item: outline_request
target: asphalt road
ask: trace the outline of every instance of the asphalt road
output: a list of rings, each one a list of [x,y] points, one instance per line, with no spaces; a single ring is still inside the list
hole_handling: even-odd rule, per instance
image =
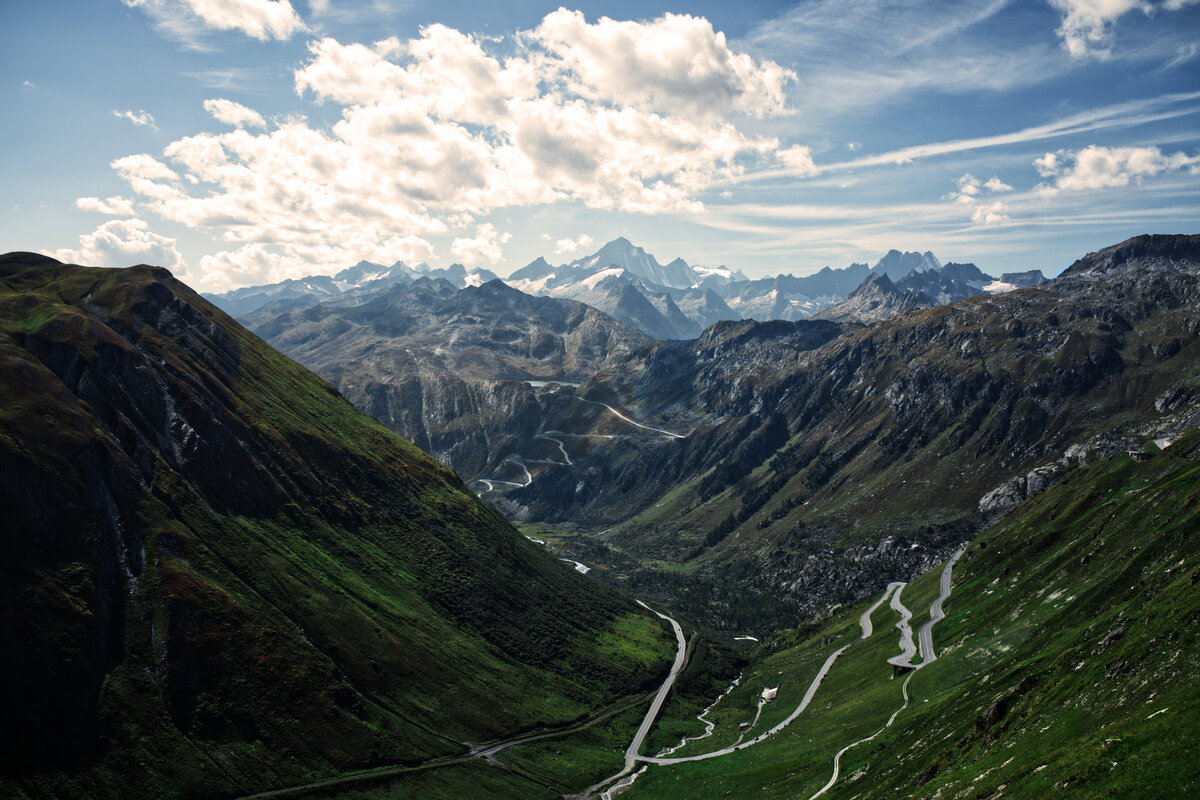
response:
[[[670,623],[675,633],[677,641],[677,654],[667,678],[661,686],[625,754],[625,764],[622,771],[584,790],[582,796],[586,797],[623,778],[632,772],[638,760],[645,760],[637,755],[646,736],[653,725],[678,674],[684,667],[686,660],[686,641],[680,626],[674,619],[651,608],[639,599],[638,604]]]
[[[923,666],[937,659],[933,646],[932,635],[932,628],[934,624],[944,618],[943,603],[949,596],[951,589],[952,570],[958,559],[963,555],[964,549],[960,548],[947,563],[943,570],[940,580],[940,595],[930,606],[930,620],[921,627],[919,632],[920,648]]]
[[[900,640],[901,654],[887,659],[887,663],[904,668],[915,668],[911,658],[918,652],[914,642],[910,621],[913,615],[903,604],[901,600],[901,592],[906,584],[901,583],[891,598],[891,608],[897,612],[902,619],[895,625],[900,631]]]
[[[894,583],[889,585],[884,594],[860,616],[859,623],[862,634],[859,638],[835,650],[826,660],[809,686],[799,705],[788,717],[771,729],[747,742],[741,742],[708,753],[681,757],[658,757],[635,755],[635,760],[662,765],[704,760],[721,756],[752,746],[781,731],[794,721],[808,706],[825,677],[839,656],[852,645],[869,637],[873,632],[871,616],[902,583]]]
[[[950,596],[952,572],[954,565],[962,555],[965,548],[960,548],[947,563],[941,575],[939,597],[935,599],[930,608],[930,620],[921,627],[919,635],[922,658],[922,662],[917,665],[911,665],[911,651],[906,654],[912,669],[902,685],[903,703],[880,729],[873,734],[848,745],[840,750],[835,756],[832,776],[826,784],[808,799],[815,800],[824,794],[836,784],[839,776],[840,758],[851,749],[859,745],[872,740],[893,724],[898,715],[908,707],[910,700],[908,693],[908,684],[919,669],[937,659],[932,644],[932,626],[945,617],[943,610],[943,602]],[[907,621],[911,616],[906,609],[902,613],[902,623],[907,629]],[[899,590],[893,598],[892,607],[899,608]],[[908,629],[908,649],[912,646],[911,629]],[[896,663],[901,656],[888,659],[889,663]]]

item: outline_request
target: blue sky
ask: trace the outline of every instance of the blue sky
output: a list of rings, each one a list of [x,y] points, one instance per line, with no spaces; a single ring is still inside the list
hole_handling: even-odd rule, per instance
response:
[[[753,276],[872,261],[890,248],[933,251],[943,260],[973,261],[991,273],[1038,268],[1052,275],[1076,257],[1138,233],[1196,233],[1200,213],[1200,0],[1059,0],[919,3],[876,0],[716,3],[435,3],[395,0],[67,0],[0,5],[0,98],[8,112],[0,133],[0,180],[5,188],[0,250],[36,250],[90,264],[159,263],[201,290],[215,290],[340,269],[361,259],[487,266],[502,275],[540,256],[566,262],[622,234],[665,260],[736,267]]]

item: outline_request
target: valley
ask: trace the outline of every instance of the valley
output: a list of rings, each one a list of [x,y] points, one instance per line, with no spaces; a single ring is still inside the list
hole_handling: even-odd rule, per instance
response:
[[[655,340],[576,301],[525,295],[497,281],[463,289],[426,277],[247,319],[259,333],[322,372],[330,384],[279,353],[159,269],[89,270],[22,253],[3,257],[7,407],[0,463],[18,530],[53,531],[49,538],[10,541],[4,583],[40,621],[30,628],[7,605],[5,639],[22,643],[4,681],[21,735],[8,734],[5,782],[22,798],[111,794],[135,761],[146,766],[133,796],[170,784],[178,796],[695,798],[747,793],[765,796],[1041,797],[1053,787],[1177,797],[1200,786],[1183,741],[1163,735],[1161,725],[1196,726],[1186,666],[1196,653],[1196,485],[1200,416],[1200,246],[1195,237],[1142,237],[1084,257],[1054,280],[937,305],[894,308],[870,324],[848,319],[718,321],[693,340]],[[50,687],[64,684],[84,703],[56,709],[77,737],[64,743],[42,721]],[[845,302],[899,291],[880,270]],[[63,649],[71,630],[75,657],[47,673],[42,654]],[[419,424],[418,449],[386,429]]]
[[[484,3],[455,0],[71,0],[0,4],[6,124],[0,132],[0,652],[0,800],[1171,800],[1200,794],[1200,0],[1076,0]]]

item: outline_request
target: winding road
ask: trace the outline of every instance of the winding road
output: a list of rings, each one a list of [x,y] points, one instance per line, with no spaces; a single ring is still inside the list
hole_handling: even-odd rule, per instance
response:
[[[661,686],[625,754],[625,765],[622,771],[586,789],[582,795],[587,796],[620,779],[631,773],[639,758],[638,753],[645,738],[657,718],[663,704],[686,660],[686,641],[681,627],[674,619],[651,608],[639,599],[638,604],[670,623],[677,639],[677,654],[667,678]]]
[[[906,651],[904,655],[888,659],[888,663],[897,664],[899,659],[907,659],[907,665],[900,662],[899,666],[909,666],[911,670],[902,685],[903,704],[895,711],[881,728],[871,735],[845,746],[835,755],[832,776],[826,784],[808,799],[815,800],[823,795],[837,783],[840,769],[840,758],[852,748],[876,738],[893,723],[899,714],[909,706],[908,684],[920,669],[937,659],[932,642],[932,628],[935,623],[945,618],[943,604],[950,594],[953,567],[966,550],[964,546],[954,553],[945,565],[940,578],[940,593],[930,606],[930,620],[921,627],[919,636],[922,661],[916,665],[911,664],[912,648],[911,630],[907,624],[912,615],[905,609],[901,612],[903,619],[896,627],[903,625],[901,645]],[[903,606],[899,602],[899,589],[891,606],[899,611]]]
[[[534,438],[548,440],[557,444],[563,456],[564,460],[560,465],[567,466],[573,465],[573,462],[568,454],[562,441],[545,434],[536,434]],[[554,462],[546,462],[549,463],[556,463]]]
[[[897,612],[902,619],[895,625],[900,631],[900,640],[901,654],[887,659],[887,663],[906,669],[915,669],[912,659],[917,653],[917,648],[914,642],[911,625],[912,613],[903,604],[901,600],[901,593],[906,583],[892,584],[897,587],[891,601],[891,608]]]
[[[576,398],[582,402],[589,403],[602,406],[621,419],[628,423],[640,428],[664,435],[670,438],[679,439],[687,438],[687,434],[679,434],[645,425],[634,421],[611,406],[603,402],[591,400],[576,396]]]
[[[965,547],[955,552],[944,567],[940,580],[940,596],[930,605],[930,620],[922,626],[919,633],[920,649],[923,665],[933,662],[937,657],[933,647],[932,634],[932,628],[935,623],[945,618],[943,603],[949,597],[951,589],[951,580],[953,567],[965,551]]]
[[[904,584],[894,583],[889,585],[884,594],[861,615],[859,619],[861,634],[859,638],[839,648],[830,654],[809,686],[799,705],[788,717],[766,732],[747,742],[738,742],[727,747],[694,756],[672,757],[645,756],[634,754],[635,760],[662,765],[704,760],[723,756],[754,745],[781,731],[794,721],[807,708],[821,684],[836,660],[846,649],[871,636],[873,632],[871,616],[889,597],[895,589]]]

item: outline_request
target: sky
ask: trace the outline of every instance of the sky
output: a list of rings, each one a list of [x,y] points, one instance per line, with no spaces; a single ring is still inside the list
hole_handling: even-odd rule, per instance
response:
[[[752,277],[874,261],[890,249],[932,251],[943,261],[969,261],[994,274],[1036,268],[1051,276],[1084,254],[1141,233],[1200,233],[1200,0],[1066,0],[915,2],[868,0],[701,2],[465,3],[454,0],[3,0],[0,4],[0,98],[7,115],[0,129],[0,251],[29,250],[91,265],[159,264],[199,290],[214,291],[339,270],[361,261],[477,265],[505,275],[540,256],[563,264],[623,235],[660,259],[736,268]]]

